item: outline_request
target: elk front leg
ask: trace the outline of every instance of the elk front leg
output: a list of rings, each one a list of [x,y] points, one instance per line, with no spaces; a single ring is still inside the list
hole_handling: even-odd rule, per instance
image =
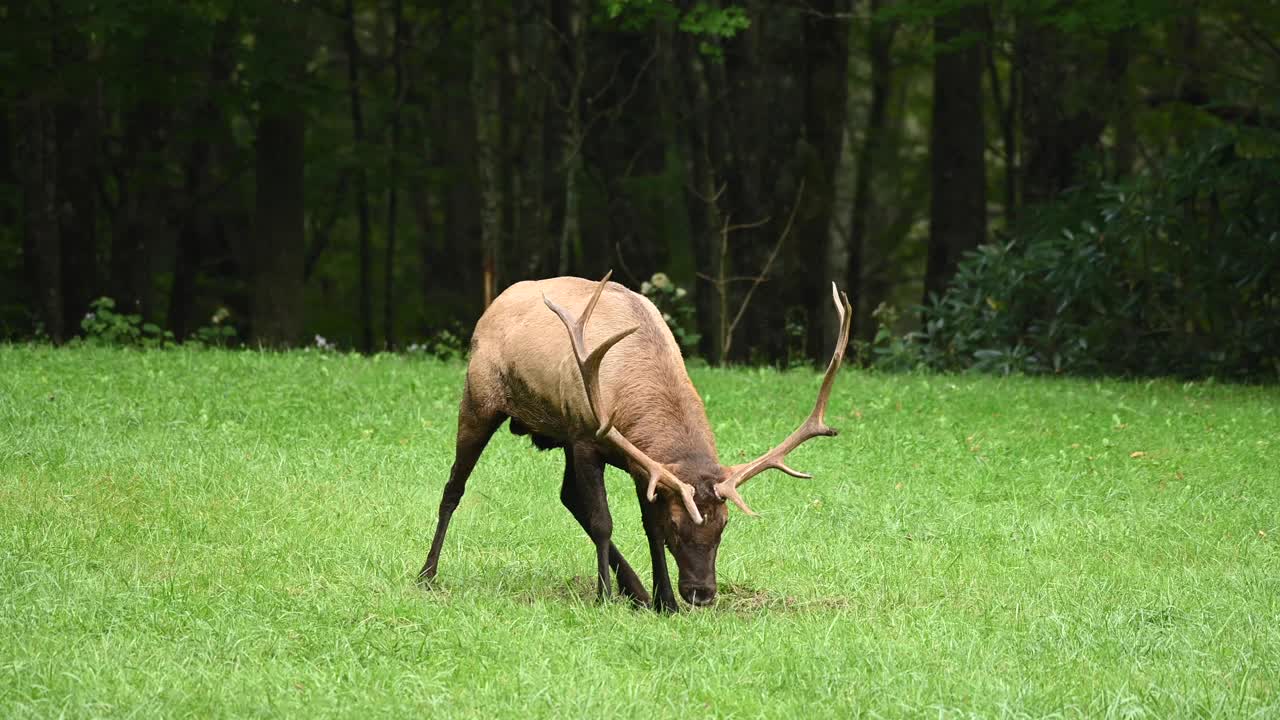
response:
[[[506,418],[504,414],[497,412],[487,412],[472,398],[469,386],[460,405],[454,462],[440,502],[437,526],[428,556],[418,576],[419,583],[428,583],[436,576],[439,557],[451,517],[465,491],[466,483],[475,465],[493,434]]]
[[[585,518],[584,526],[596,549],[598,584],[598,593],[601,600],[608,599],[612,593],[612,585],[610,573],[610,555],[612,524],[603,477],[604,460],[595,449],[589,445],[579,443],[572,446],[576,501],[580,511]]]
[[[565,449],[565,458],[566,462],[560,497],[562,502],[584,530],[590,535],[590,519],[578,488],[577,468],[572,447],[568,445]],[[633,569],[613,543],[609,541],[608,550],[608,561],[610,567],[616,575],[620,593],[639,604],[648,605],[650,601],[649,595]],[[603,461],[597,457],[598,469],[590,470],[589,474],[595,476],[603,489]]]
[[[647,480],[637,479],[636,489],[642,515],[642,521],[648,542],[653,570],[653,594],[652,607],[657,612],[680,612],[679,608],[668,573],[665,540],[655,513],[661,512],[660,507],[647,499]]]

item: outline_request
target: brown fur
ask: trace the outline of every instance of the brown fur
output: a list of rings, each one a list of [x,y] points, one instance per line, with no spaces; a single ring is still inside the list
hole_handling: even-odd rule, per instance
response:
[[[515,284],[501,294],[476,325],[467,377],[468,391],[485,409],[508,415],[534,435],[551,438],[561,444],[594,439],[596,426],[567,333],[559,318],[543,304],[543,293],[575,314],[583,310],[598,283],[578,278],[563,277]],[[640,328],[608,351],[600,370],[600,385],[618,431],[660,464],[695,463],[718,467],[716,447],[703,403],[689,380],[678,345],[655,306],[642,296],[612,282],[607,284],[584,332],[588,349],[620,330],[635,326]]]

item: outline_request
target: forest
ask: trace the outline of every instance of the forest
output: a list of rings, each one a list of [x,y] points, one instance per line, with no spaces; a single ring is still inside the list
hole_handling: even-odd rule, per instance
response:
[[[921,0],[698,0],[190,0],[0,0],[0,339],[139,344],[179,342],[458,353],[488,302],[512,282],[558,275],[613,278],[655,300],[688,354],[715,363],[802,364],[828,356],[838,328],[830,306],[830,283],[847,289],[855,307],[853,360],[866,365],[1005,372],[1197,376],[1276,381],[1280,368],[1280,6],[1271,0]]]

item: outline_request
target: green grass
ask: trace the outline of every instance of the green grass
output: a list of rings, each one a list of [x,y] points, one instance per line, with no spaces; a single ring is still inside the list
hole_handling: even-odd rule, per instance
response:
[[[838,383],[828,420],[843,434],[813,441],[791,458],[813,481],[765,474],[744,488],[759,520],[733,513],[720,553],[721,601],[712,609],[667,617],[594,601],[592,546],[558,501],[561,459],[503,431],[492,442],[453,521],[434,592],[415,586],[450,459],[463,366],[387,356],[79,350],[0,346],[0,717],[107,716],[492,717],[858,716],[1276,717],[1280,709],[1280,389],[1203,384],[878,375],[847,370]],[[814,373],[699,369],[692,376],[705,397],[725,462],[760,452],[784,436],[807,413],[819,380]],[[617,543],[645,578],[649,567],[630,479],[610,470]]]

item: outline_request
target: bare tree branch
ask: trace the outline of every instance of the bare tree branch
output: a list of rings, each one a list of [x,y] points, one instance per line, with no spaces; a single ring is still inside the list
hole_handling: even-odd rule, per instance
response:
[[[738,310],[733,320],[729,325],[725,339],[723,356],[727,356],[731,345],[733,333],[747,308],[754,292],[767,276],[778,254],[782,245],[790,233],[806,186],[803,177],[797,189],[797,195],[787,222],[761,272],[748,289]],[[727,236],[728,225],[722,241],[727,245]]]
[[[719,276],[698,272],[696,276],[710,283],[718,295],[721,308],[720,316],[721,364],[725,362],[732,347],[732,335],[745,313],[757,287],[768,280],[768,275],[784,242],[790,234],[804,193],[805,183],[803,177],[798,187],[796,197],[785,226],[760,272],[752,276],[727,276],[725,272],[728,263],[729,237],[732,232],[762,227],[771,221],[771,217],[747,223],[731,224],[729,214],[725,212],[720,232],[720,250],[721,258]],[[729,285],[736,282],[751,282],[732,320],[727,322],[729,300],[728,295]],[[690,186],[689,191],[710,205],[715,205],[728,187],[723,183],[709,199]]]

